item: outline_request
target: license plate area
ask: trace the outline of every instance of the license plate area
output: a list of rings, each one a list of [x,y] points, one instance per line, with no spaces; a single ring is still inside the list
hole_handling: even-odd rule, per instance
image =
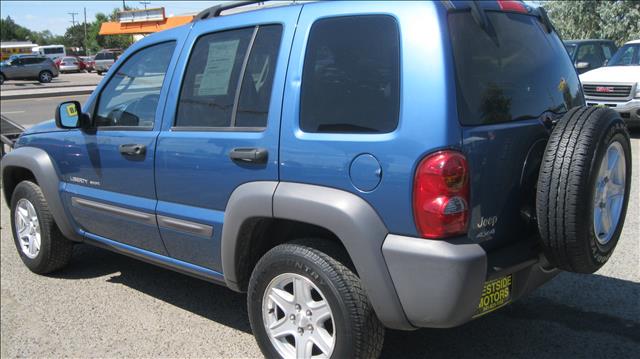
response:
[[[513,285],[513,278],[511,273],[509,275],[499,278],[491,280],[485,282],[480,300],[474,318],[478,317],[493,311],[509,303],[512,299]]]

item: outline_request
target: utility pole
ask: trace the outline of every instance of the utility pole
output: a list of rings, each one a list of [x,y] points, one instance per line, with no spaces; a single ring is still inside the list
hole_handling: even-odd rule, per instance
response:
[[[145,10],[147,9],[147,5],[150,4],[150,1],[140,1],[139,3],[143,5],[144,5]]]
[[[87,45],[87,24],[86,11],[86,7],[84,7],[84,45],[85,55],[89,56],[88,52]]]
[[[125,2],[125,0],[121,1],[123,2],[123,11],[126,11],[127,9]]]
[[[72,21],[71,21],[73,26],[75,26],[75,15],[78,15],[78,13],[74,12],[69,12],[68,14],[72,16]]]

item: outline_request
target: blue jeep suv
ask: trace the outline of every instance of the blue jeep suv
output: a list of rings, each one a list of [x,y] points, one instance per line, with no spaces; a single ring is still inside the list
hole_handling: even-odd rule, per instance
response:
[[[544,10],[517,1],[341,2],[268,5],[256,10],[225,4],[202,11],[191,24],[148,36],[127,49],[84,105],[71,101],[59,105],[54,120],[29,128],[2,162],[3,193],[10,206],[14,241],[25,266],[40,275],[63,268],[70,260],[74,243],[92,244],[247,293],[248,312],[253,332],[265,357],[303,358],[316,357],[354,358],[379,356],[386,328],[403,329],[454,327],[497,309],[534,290],[562,270],[592,273],[605,263],[613,251],[623,226],[629,194],[631,163],[629,135],[620,117],[609,109],[586,108],[577,72]]]

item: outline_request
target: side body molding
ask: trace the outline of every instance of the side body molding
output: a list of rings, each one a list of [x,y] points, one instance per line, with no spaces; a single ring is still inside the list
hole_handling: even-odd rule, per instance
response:
[[[9,194],[9,188],[13,188],[19,183],[13,183],[12,172],[16,170],[25,169],[29,170],[34,176],[44,195],[56,223],[63,235],[69,239],[79,242],[83,240],[82,236],[76,232],[67,215],[60,196],[60,179],[54,163],[49,156],[44,150],[33,147],[20,147],[12,151],[2,158],[1,165],[1,169],[5,199],[9,206],[11,200]]]
[[[341,241],[349,253],[374,309],[380,320],[388,327],[396,329],[415,329],[409,323],[403,310],[382,253],[382,246],[388,232],[386,227],[373,208],[361,198],[349,192],[325,187],[296,183],[282,182],[278,185],[273,201],[273,217],[306,222],[323,227],[333,232]]]

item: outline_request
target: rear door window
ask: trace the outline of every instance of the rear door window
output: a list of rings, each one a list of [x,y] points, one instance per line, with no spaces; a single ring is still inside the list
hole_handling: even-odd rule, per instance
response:
[[[181,90],[178,105],[175,126],[180,127],[230,127],[236,90],[243,62],[254,28],[247,28],[210,34],[200,37],[195,44],[188,63]]]
[[[250,128],[260,130],[266,127],[275,69],[281,39],[282,25],[267,25],[208,34],[201,37],[196,41],[188,63],[180,94],[175,125],[177,127],[198,127],[216,129],[238,128],[242,130]]]
[[[474,20],[469,11],[449,14],[448,19],[456,73],[458,114],[462,125],[476,125],[505,122],[538,117],[546,111],[563,112],[584,102],[576,73],[562,43],[555,33],[548,34],[536,18],[528,15],[487,11],[487,16],[493,28],[489,33],[481,28]]]

